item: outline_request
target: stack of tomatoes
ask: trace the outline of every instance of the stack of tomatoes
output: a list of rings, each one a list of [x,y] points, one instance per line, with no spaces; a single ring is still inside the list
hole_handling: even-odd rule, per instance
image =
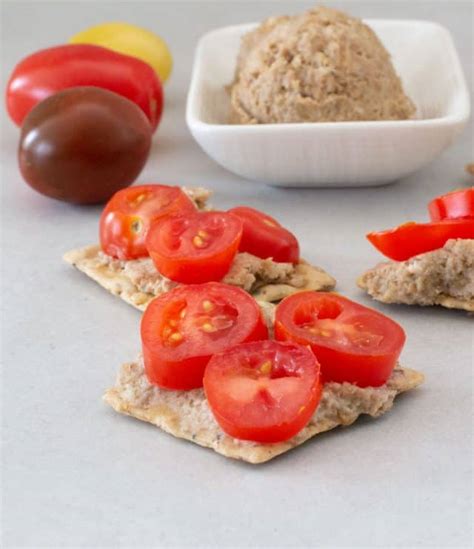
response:
[[[239,288],[221,283],[238,251],[283,262],[299,262],[299,245],[294,235],[265,213],[244,206],[226,211],[199,212],[181,189],[162,185],[145,185],[119,191],[104,208],[100,224],[100,234],[103,251],[110,256],[128,260],[150,255],[160,273],[180,283],[178,287],[154,299],[145,311],[141,325],[142,346],[145,369],[149,381],[165,389],[190,390],[204,386],[209,406],[222,429],[232,437],[261,442],[276,442],[290,439],[309,422],[320,401],[323,381],[348,382],[362,387],[383,385],[390,376],[405,341],[405,334],[401,327],[384,315],[332,293],[301,292],[286,298],[276,308],[274,328],[275,340],[270,340],[268,328],[259,305],[252,296]]]

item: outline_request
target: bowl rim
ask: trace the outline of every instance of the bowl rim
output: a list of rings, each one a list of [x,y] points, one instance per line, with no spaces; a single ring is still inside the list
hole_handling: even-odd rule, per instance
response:
[[[388,129],[402,129],[422,128],[427,126],[446,127],[465,123],[470,118],[470,98],[465,76],[462,67],[452,36],[448,29],[435,21],[412,19],[395,19],[363,18],[364,23],[380,25],[387,24],[405,26],[429,26],[435,28],[443,34],[448,46],[447,50],[452,59],[452,67],[455,77],[454,85],[459,95],[459,104],[455,112],[444,116],[426,119],[324,122],[275,123],[257,124],[245,124],[213,123],[205,122],[197,116],[197,86],[200,81],[198,77],[204,62],[202,52],[204,48],[205,42],[217,34],[241,32],[254,28],[261,23],[255,22],[224,26],[209,30],[199,38],[195,51],[191,79],[186,101],[186,122],[189,127],[202,133],[216,132],[223,133],[246,133],[251,132],[265,133],[277,130],[285,131],[292,130],[300,132],[305,132],[319,130],[325,131],[358,130],[371,131],[378,130],[383,126]]]

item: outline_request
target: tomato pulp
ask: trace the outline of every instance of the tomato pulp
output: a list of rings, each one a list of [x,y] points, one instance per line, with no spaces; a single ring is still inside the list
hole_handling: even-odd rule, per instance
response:
[[[277,340],[291,341],[310,346],[321,365],[323,381],[348,382],[362,387],[369,386],[380,386],[386,382],[395,366],[405,341],[405,333],[397,323],[378,312],[363,306],[336,294],[304,291],[294,294],[286,298],[277,306],[275,318],[275,336]]]
[[[310,420],[320,400],[322,390],[319,365],[314,355],[308,348],[292,343],[283,343],[269,340],[241,344],[213,356],[206,369],[204,377],[204,387],[209,405],[218,423],[226,434],[236,438],[266,443],[273,443],[287,440],[299,432]]]
[[[213,211],[214,212],[197,212],[193,215],[167,217],[153,224],[148,233],[146,244],[149,253],[156,267],[161,274],[172,280],[183,283],[199,283],[221,280],[229,270],[238,249],[242,233],[242,224],[239,218],[229,213]]]
[[[150,184],[131,187],[117,192],[108,203],[102,213],[100,220],[100,240],[102,249],[107,255],[121,259],[133,259],[148,256],[145,241],[150,225],[163,217],[173,214],[195,213],[196,208],[190,198],[178,187]]]
[[[208,284],[180,286],[156,298],[148,305],[141,322],[141,337],[145,370],[150,382],[169,389],[190,389],[202,386],[204,370],[212,354],[222,352],[241,342],[264,339],[268,337],[268,331],[257,303],[249,294],[239,288],[219,283],[212,282]]]

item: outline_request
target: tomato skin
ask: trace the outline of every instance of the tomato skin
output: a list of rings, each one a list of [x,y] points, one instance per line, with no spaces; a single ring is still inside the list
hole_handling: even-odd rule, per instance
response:
[[[314,355],[308,348],[292,343],[284,343],[272,341],[259,341],[237,345],[223,353],[215,354],[209,362],[204,375],[204,388],[209,405],[213,414],[223,431],[234,438],[265,443],[274,443],[288,440],[304,428],[313,415],[320,401],[322,390],[319,365]]]
[[[474,218],[472,219],[464,219],[448,220],[430,223],[406,223],[395,228],[379,232],[374,232],[367,234],[367,239],[383,254],[391,259],[398,261],[402,261],[423,253],[442,248],[449,239],[470,239],[474,238]]]
[[[447,219],[451,219],[474,218],[474,188],[472,188],[455,191],[436,197],[429,203],[428,208],[430,215],[431,221],[435,222]]]
[[[321,292],[300,292],[284,299],[277,307],[275,317],[275,338],[280,341],[291,341],[305,345],[310,345],[320,364],[324,383],[331,381],[342,383],[347,382],[363,387],[384,385],[396,364],[406,338],[404,331],[396,322],[376,311],[363,306],[339,295]]]
[[[276,262],[284,262],[297,263],[299,260],[299,245],[295,236],[289,231],[280,225],[277,220],[260,211],[253,208],[242,206],[238,206],[227,211],[237,216],[243,221],[243,233],[239,249],[243,252],[247,252],[264,259],[270,257]]]
[[[211,211],[213,212],[197,212],[193,215],[168,217],[160,220],[152,225],[147,235],[146,244],[149,253],[158,271],[164,276],[172,280],[187,284],[221,280],[227,273],[238,250],[242,232],[242,223],[237,217],[225,212]],[[207,234],[209,239],[204,242],[199,234]],[[203,245],[195,246],[196,238]]]
[[[110,91],[94,87],[77,87],[64,90],[49,97],[34,107],[23,122],[18,152],[19,167],[25,181],[34,189],[44,195],[59,200],[80,204],[92,204],[106,201],[117,191],[131,184],[140,173],[147,160],[151,144],[151,128],[145,115],[135,104],[123,97]]]
[[[78,86],[93,86],[112,91],[130,100],[139,106],[146,115],[155,131],[160,120],[163,107],[163,92],[161,83],[151,67],[139,59],[118,53],[100,46],[70,44],[41,50],[25,58],[16,65],[7,85],[6,94],[6,103],[8,112],[11,118],[17,125],[21,125],[26,116],[36,104],[59,91]]]
[[[205,368],[212,354],[223,351],[238,343],[268,338],[268,330],[257,302],[248,294],[239,288],[219,283],[212,282],[199,285],[180,286],[152,300],[144,313],[141,323],[141,337],[145,371],[150,383],[158,385],[163,388],[178,390],[186,390],[201,387]],[[214,309],[208,313],[204,306],[209,301]],[[180,334],[178,344],[173,343],[174,332]],[[218,328],[213,331],[206,330],[208,322]]]
[[[106,47],[115,51],[138,58],[152,66],[162,82],[164,83],[170,75],[172,67],[172,58],[169,50],[166,44],[160,37],[146,29],[128,23],[120,22],[110,22],[97,25],[78,33],[70,38],[69,42],[74,44],[94,44],[100,46]]]
[[[173,187],[165,185],[149,184],[145,185],[135,186],[117,192],[109,201],[101,214],[99,231],[102,250],[108,255],[123,260],[134,259],[149,256],[145,245],[147,233],[151,224],[164,217],[173,214],[193,213],[197,210],[190,198],[178,187]]]

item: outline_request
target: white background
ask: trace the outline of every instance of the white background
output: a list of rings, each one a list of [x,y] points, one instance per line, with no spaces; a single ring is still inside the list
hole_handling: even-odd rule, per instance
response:
[[[166,88],[166,109],[147,166],[138,181],[207,186],[216,190],[213,204],[223,208],[245,203],[273,214],[299,236],[304,256],[336,276],[340,292],[391,315],[405,327],[408,338],[401,362],[426,374],[425,386],[399,399],[393,411],[377,421],[365,420],[321,436],[260,468],[230,461],[192,444],[175,439],[148,425],[116,414],[101,402],[102,391],[113,383],[119,364],[134,358],[139,348],[138,327],[140,314],[60,261],[65,250],[97,241],[98,207],[76,207],[43,198],[22,182],[15,163],[18,131],[2,111],[1,181],[3,244],[3,314],[3,507],[2,530],[4,547],[297,546],[339,547],[468,546],[472,543],[472,409],[473,319],[462,313],[441,309],[386,306],[372,302],[355,287],[355,277],[381,259],[364,238],[364,233],[413,219],[426,220],[426,204],[433,196],[471,183],[463,165],[472,160],[472,125],[444,155],[424,170],[389,187],[354,190],[276,190],[237,178],[210,161],[193,141],[183,119],[195,43],[200,35],[217,26],[259,20],[269,15],[301,11],[313,3],[287,2],[3,2],[2,6],[2,87],[16,62],[37,49],[64,42],[70,35],[92,24],[119,19],[149,27],[164,37],[173,51],[175,70]],[[358,16],[431,19],[451,30],[469,82],[472,59],[472,2],[330,2]]]

